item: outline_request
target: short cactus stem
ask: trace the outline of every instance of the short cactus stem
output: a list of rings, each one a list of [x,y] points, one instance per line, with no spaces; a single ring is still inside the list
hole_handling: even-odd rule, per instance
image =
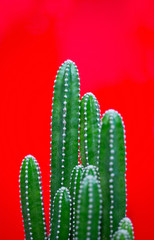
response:
[[[102,211],[102,198],[100,185],[98,181],[94,176],[90,175],[86,177],[85,177],[81,185],[81,186],[78,198],[78,206],[77,213],[76,230],[75,239],[77,240],[81,240],[85,239],[90,240],[97,240],[101,239],[100,236],[101,219]]]
[[[107,110],[103,116],[102,121],[101,132],[100,155],[99,167],[100,173],[101,184],[103,199],[103,210],[102,239],[104,240],[108,239],[112,239],[112,236],[115,231],[117,231],[120,220],[125,217],[126,209],[126,194],[125,171],[126,166],[125,159],[125,145],[124,126],[122,118],[118,112],[114,110]]]
[[[62,187],[56,192],[53,203],[52,213],[51,230],[50,238],[48,239],[53,240],[57,239],[62,240],[68,240],[70,235],[70,226],[71,220],[70,222],[71,208],[71,199],[70,194],[67,188],[63,187]]]
[[[82,177],[83,180],[86,176],[91,175],[95,177],[100,181],[100,177],[98,167],[97,167],[93,165],[88,165],[88,166],[84,168],[84,171]]]
[[[127,217],[124,218],[120,221],[118,230],[122,229],[127,230],[130,236],[130,239],[133,240],[134,240],[134,235],[133,226],[131,220]]]
[[[71,239],[74,239],[75,237],[75,227],[76,223],[77,209],[78,201],[77,203],[79,191],[82,179],[83,173],[84,170],[82,165],[78,165],[74,167],[72,172],[71,175],[70,184],[70,188],[69,188],[72,201],[72,208],[71,213],[72,211],[71,220]]]
[[[81,162],[84,167],[88,165],[93,165],[98,166],[99,164],[99,158],[100,138],[100,121],[101,123],[100,114],[100,110],[98,102],[94,95],[91,93],[87,93],[82,97],[81,101],[80,118],[81,118],[80,129],[80,144]]]
[[[117,233],[116,231],[113,237],[113,240],[131,240],[130,236],[127,230],[126,230],[120,229],[122,230],[118,230]]]
[[[62,186],[69,187],[70,176],[73,168],[78,164],[78,141],[79,119],[79,103],[80,99],[79,88],[79,76],[77,68],[75,64],[71,60],[67,60],[60,67],[56,77],[53,95],[52,115],[51,130],[52,135],[51,138],[51,173],[52,171],[51,180],[51,210],[53,198],[57,190]]]
[[[36,160],[33,156],[29,155],[27,156],[26,156],[22,162],[19,181],[20,181],[21,206],[24,223],[25,235],[26,240],[36,240],[34,239],[40,240],[47,239],[47,235],[44,210],[43,202],[42,189],[41,182],[40,169],[38,164]]]

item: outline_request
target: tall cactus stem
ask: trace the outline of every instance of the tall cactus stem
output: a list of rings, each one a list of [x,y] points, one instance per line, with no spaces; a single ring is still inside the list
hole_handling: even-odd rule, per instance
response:
[[[21,167],[19,180],[20,184],[20,188],[21,208],[24,222],[25,236],[26,240],[36,240],[34,239],[40,240],[47,239],[47,231],[46,227],[44,210],[42,193],[41,178],[40,169],[38,164],[36,160],[33,156],[29,155],[28,155],[23,159]]]
[[[118,230],[122,229],[127,230],[130,236],[130,239],[133,240],[134,240],[134,233],[133,226],[131,220],[127,217],[124,218],[120,221]]]
[[[59,188],[63,186],[69,187],[69,184],[71,172],[74,166],[78,165],[78,142],[79,120],[79,102],[80,98],[79,89],[79,76],[77,68],[75,64],[71,60],[67,60],[62,64],[57,73],[55,82],[53,95],[52,114],[52,119],[51,130],[52,134],[51,139],[51,172],[52,170],[51,179],[51,206],[52,204],[54,195]]]
[[[98,102],[95,96],[91,93],[87,93],[82,97],[81,102],[81,107],[80,111],[81,113],[80,118],[81,116],[80,133],[80,141],[81,161],[83,166],[92,165],[99,166],[99,161],[100,141],[100,121],[101,123],[100,114],[100,110]]]
[[[101,183],[103,199],[103,214],[102,235],[102,239],[105,240],[112,239],[113,233],[118,230],[118,225],[121,219],[125,217],[126,211],[126,194],[125,171],[126,167],[125,158],[125,137],[124,132],[125,132],[123,123],[122,118],[118,112],[114,110],[110,109],[110,110],[106,111],[102,119],[101,133],[100,156],[99,168],[100,172]]]
[[[77,240],[81,240],[85,239],[90,240],[100,240],[101,215],[102,215],[102,198],[100,185],[98,181],[94,176],[90,175],[86,177],[85,177],[81,185],[78,198],[78,208],[77,213],[76,230],[75,239]]]
[[[52,219],[50,227],[51,228],[50,239],[51,240],[59,239],[60,240],[68,240],[70,236],[71,226],[71,199],[70,194],[67,188],[63,187],[61,187],[56,193],[54,197],[52,212]]]

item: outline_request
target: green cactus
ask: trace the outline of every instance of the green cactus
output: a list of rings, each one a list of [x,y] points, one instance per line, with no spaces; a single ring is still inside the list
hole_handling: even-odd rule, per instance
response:
[[[33,156],[29,155],[27,156],[26,156],[22,162],[19,182],[20,180],[20,188],[21,200],[22,212],[24,223],[25,234],[26,240],[36,240],[34,239],[40,240],[47,239],[47,235],[44,212],[43,201],[41,182],[40,169],[38,164],[36,160]]]
[[[119,231],[121,229],[127,230],[130,236],[130,239],[133,240],[134,240],[134,235],[133,226],[131,220],[127,217],[126,217],[122,219],[119,224],[119,229],[118,227]]]
[[[81,161],[83,166],[92,165],[98,166],[99,164],[99,157],[100,137],[100,121],[101,123],[100,115],[100,111],[98,102],[95,97],[92,93],[86,93],[82,98],[81,103],[80,116],[81,120],[80,127],[80,145]]]
[[[100,185],[98,181],[94,176],[90,175],[86,177],[85,177],[81,185],[79,194],[78,199],[77,219],[76,226],[76,238],[77,240],[90,239],[95,240],[100,239],[100,230],[101,224],[100,226],[101,221],[102,209],[101,210],[102,204],[102,198]]]
[[[89,175],[91,175],[95,177],[100,181],[100,179],[98,167],[97,167],[93,165],[88,165],[88,166],[84,168],[84,172],[83,173],[82,178],[84,178]]]
[[[54,88],[53,97],[51,129],[52,134],[51,139],[51,173],[52,171],[51,180],[51,206],[52,204],[53,198],[57,190],[62,186],[69,187],[70,176],[73,168],[78,164],[78,142],[79,120],[79,100],[80,96],[79,91],[79,76],[77,68],[75,64],[71,61],[67,59],[62,65],[57,73]]]
[[[20,180],[20,192],[21,204],[26,240],[53,240],[57,239],[64,240],[68,239],[73,240],[134,240],[133,228],[130,220],[126,216],[126,187],[125,178],[126,162],[124,126],[121,115],[114,110],[110,110],[106,111],[102,119],[100,117],[100,111],[98,102],[92,93],[85,94],[80,102],[79,75],[76,65],[71,61],[67,59],[60,67],[55,81],[52,110],[51,134],[51,172],[50,221],[49,236],[47,233],[43,203],[40,170],[36,159],[30,155],[26,156],[22,163],[19,180]],[[78,165],[80,154],[82,165]]]
[[[102,119],[101,133],[100,154],[99,168],[100,172],[101,183],[103,198],[103,209],[102,232],[102,239],[107,240],[111,238],[113,234],[118,228],[119,223],[122,218],[125,217],[126,209],[126,195],[125,172],[126,165],[125,160],[125,146],[124,125],[122,119],[119,113],[114,110],[106,111]]]
[[[113,240],[131,240],[130,236],[127,230],[121,229],[122,230],[118,230],[115,234],[114,233]]]
[[[67,188],[66,187],[62,187],[56,192],[53,203],[52,213],[51,230],[50,240],[56,240],[54,239],[64,240],[68,240],[70,232],[70,223],[71,205],[71,199],[70,194]]]

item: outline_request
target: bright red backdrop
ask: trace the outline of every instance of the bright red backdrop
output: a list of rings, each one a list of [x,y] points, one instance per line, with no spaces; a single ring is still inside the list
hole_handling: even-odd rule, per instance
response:
[[[0,3],[0,115],[0,164],[0,240],[20,240],[24,239],[19,200],[19,185],[18,181],[21,162],[25,155],[33,154],[39,162],[42,172],[45,208],[48,221],[49,190],[50,128],[50,123],[53,83],[59,65],[68,58],[76,62],[79,70],[81,82],[81,96],[89,90],[95,94],[100,103],[102,113],[109,108],[113,108],[119,111],[123,117],[126,129],[128,169],[127,173],[128,195],[128,208],[127,215],[133,220],[136,240],[154,240],[153,230],[154,200],[153,186],[154,182],[154,74],[154,5],[153,0],[140,1],[136,0],[52,0],[37,1],[33,0],[22,1],[16,0],[7,0]]]

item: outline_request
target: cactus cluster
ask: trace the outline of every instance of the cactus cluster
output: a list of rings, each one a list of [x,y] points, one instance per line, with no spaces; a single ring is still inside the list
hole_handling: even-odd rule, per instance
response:
[[[97,99],[92,93],[86,93],[80,100],[80,83],[78,70],[74,62],[67,60],[62,64],[57,73],[54,87],[53,98],[51,124],[51,183],[50,210],[50,224],[49,235],[47,232],[43,202],[40,169],[36,159],[30,155],[26,156],[23,160],[21,166],[19,179],[20,185],[20,191],[21,209],[26,240],[41,240],[45,239],[52,240],[68,240],[66,239],[75,240],[134,240],[133,226],[130,219],[126,215],[126,181],[125,177],[126,167],[125,135],[124,124],[121,115],[116,111],[112,109],[106,111],[101,118],[100,109]]]

